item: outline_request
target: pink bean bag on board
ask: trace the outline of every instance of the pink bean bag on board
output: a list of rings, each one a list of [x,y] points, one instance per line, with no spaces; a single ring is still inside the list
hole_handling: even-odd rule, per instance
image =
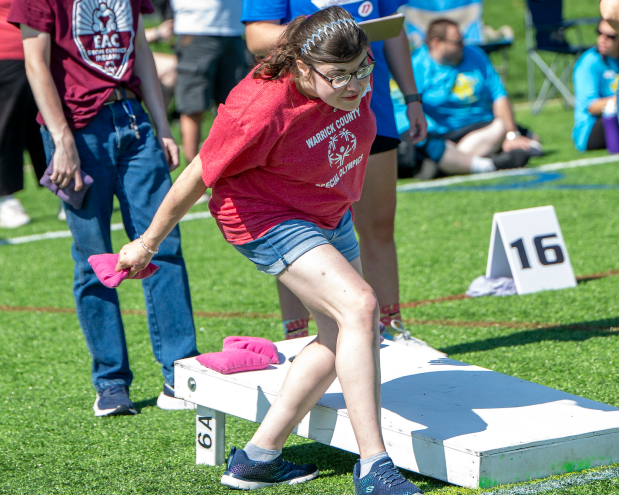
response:
[[[208,368],[223,374],[227,374],[264,369],[273,364],[279,364],[279,354],[276,346],[270,341],[266,339],[255,337],[247,337],[231,336],[224,339],[222,352],[206,353],[196,357],[196,359],[199,363]]]
[[[225,338],[223,341],[223,352],[241,349],[247,350],[268,357],[271,364],[279,364],[279,355],[278,350],[274,343],[264,338],[250,337],[231,336]]]
[[[119,254],[103,254],[99,255],[92,255],[87,259],[101,283],[109,288],[115,288],[119,286],[121,282],[128,278],[130,269],[126,269],[116,272],[116,268],[119,258]],[[133,279],[144,279],[150,277],[160,268],[156,265],[149,263],[146,268],[137,273]]]
[[[199,363],[208,368],[223,374],[227,374],[264,369],[272,364],[270,359],[266,356],[242,349],[235,349],[226,351],[203,354],[195,358]]]

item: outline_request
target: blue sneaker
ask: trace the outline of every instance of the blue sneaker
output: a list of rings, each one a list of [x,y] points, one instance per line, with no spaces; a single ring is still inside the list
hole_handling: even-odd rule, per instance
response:
[[[222,485],[241,490],[254,490],[278,484],[286,484],[291,485],[301,483],[317,477],[319,473],[317,466],[313,464],[300,465],[283,460],[281,455],[274,460],[267,462],[253,461],[248,458],[244,450],[232,447],[228,460],[227,469],[221,479]]]
[[[128,387],[124,385],[114,385],[98,393],[93,408],[96,417],[137,414],[137,411],[129,397]]]
[[[375,462],[367,475],[359,480],[360,468],[360,461],[355,466],[353,472],[353,478],[356,495],[410,495],[423,493],[418,487],[404,478],[395,466],[390,458],[383,458]]]

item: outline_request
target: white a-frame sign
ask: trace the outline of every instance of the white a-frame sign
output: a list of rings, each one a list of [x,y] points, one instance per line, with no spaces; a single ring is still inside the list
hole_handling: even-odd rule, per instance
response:
[[[486,276],[490,278],[513,277],[518,294],[526,294],[546,290],[562,289],[576,286],[576,281],[557,217],[553,206],[539,207],[498,213],[494,214]]]

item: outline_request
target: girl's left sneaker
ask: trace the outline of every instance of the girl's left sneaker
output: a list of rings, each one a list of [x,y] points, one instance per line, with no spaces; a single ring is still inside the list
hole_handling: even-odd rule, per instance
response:
[[[353,478],[356,495],[411,495],[424,493],[418,487],[404,478],[393,463],[389,457],[377,460],[372,466],[369,473],[362,478],[359,478],[360,470],[360,462],[357,462],[353,471]]]
[[[221,479],[222,485],[241,490],[254,490],[278,484],[286,484],[291,485],[301,483],[317,477],[319,473],[317,466],[313,464],[300,465],[283,460],[281,455],[274,460],[267,462],[253,461],[248,458],[244,450],[232,447],[227,464],[227,469]]]

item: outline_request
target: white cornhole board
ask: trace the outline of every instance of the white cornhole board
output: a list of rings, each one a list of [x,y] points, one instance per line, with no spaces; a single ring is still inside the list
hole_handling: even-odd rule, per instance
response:
[[[432,348],[411,348],[395,343],[385,342],[381,347],[382,397],[382,429],[388,452],[397,466],[454,484],[471,488],[488,487],[546,477],[551,475],[619,462],[619,409],[543,386],[450,359]],[[276,343],[282,364],[259,371],[224,375],[201,366],[193,357],[175,362],[175,395],[197,404],[196,460],[198,464],[216,465],[224,462],[225,413],[255,422],[262,421],[280,389],[290,365],[288,358],[299,353],[314,337]],[[354,453],[359,453],[339,383],[337,380],[294,431],[298,435]]]
[[[490,278],[513,277],[519,295],[548,290],[576,287],[576,280],[555,211],[553,206],[539,207],[498,213],[494,213],[486,276]]]

